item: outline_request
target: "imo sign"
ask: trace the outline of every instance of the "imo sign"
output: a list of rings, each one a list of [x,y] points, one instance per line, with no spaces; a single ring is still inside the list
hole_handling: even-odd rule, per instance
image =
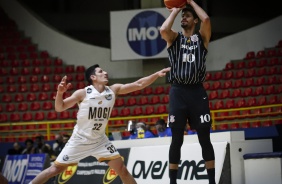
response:
[[[130,22],[127,29],[127,40],[129,44],[133,51],[142,56],[152,56],[156,55],[162,51],[166,46],[166,42],[162,39],[160,33],[159,34],[159,29],[165,20],[165,19],[160,13],[153,11],[143,11],[135,16]]]

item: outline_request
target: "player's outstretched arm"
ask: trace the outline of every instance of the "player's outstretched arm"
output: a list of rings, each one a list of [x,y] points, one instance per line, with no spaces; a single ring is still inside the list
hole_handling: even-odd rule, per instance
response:
[[[111,86],[111,89],[117,94],[126,94],[131,92],[140,90],[148,86],[153,83],[156,79],[160,77],[164,77],[166,74],[166,73],[170,71],[170,67],[166,68],[165,68],[153,74],[146,77],[144,77],[134,82],[126,84],[115,84]]]

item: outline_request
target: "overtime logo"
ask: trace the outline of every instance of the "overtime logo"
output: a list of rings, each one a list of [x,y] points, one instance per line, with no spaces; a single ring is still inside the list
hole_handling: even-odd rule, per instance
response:
[[[68,166],[66,170],[62,173],[60,174],[58,178],[58,182],[59,184],[63,184],[67,182],[76,172],[77,168],[77,165],[73,165],[75,166]]]
[[[144,11],[140,13],[133,17],[128,26],[127,31],[127,40],[132,50],[136,53],[142,56],[152,56],[156,55],[162,51],[166,46],[166,42],[162,39],[160,33],[159,34],[159,29],[164,21],[165,21],[165,19],[160,13],[153,11]]]

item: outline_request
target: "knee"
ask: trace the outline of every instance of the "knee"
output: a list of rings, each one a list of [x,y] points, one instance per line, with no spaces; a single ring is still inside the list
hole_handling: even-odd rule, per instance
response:
[[[47,172],[50,177],[56,176],[57,175],[63,172],[67,167],[68,166],[59,166],[53,165],[47,169]]]

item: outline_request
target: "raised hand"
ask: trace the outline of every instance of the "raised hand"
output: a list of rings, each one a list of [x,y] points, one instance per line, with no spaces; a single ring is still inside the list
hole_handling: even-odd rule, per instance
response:
[[[57,91],[60,93],[64,93],[65,92],[70,88],[71,84],[72,83],[67,83],[67,76],[64,76],[61,81],[57,88]]]

